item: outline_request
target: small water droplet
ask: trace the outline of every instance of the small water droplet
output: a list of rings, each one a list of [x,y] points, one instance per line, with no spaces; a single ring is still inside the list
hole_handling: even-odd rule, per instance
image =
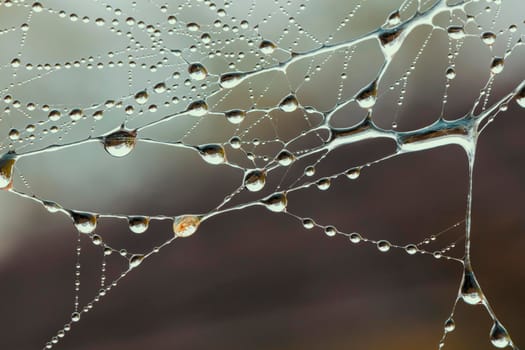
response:
[[[450,318],[445,321],[444,328],[445,332],[449,333],[455,330],[455,323],[453,319],[451,318]]]
[[[360,174],[360,168],[358,167],[350,169],[344,174],[346,175],[348,179],[354,180],[358,178],[359,178]]]
[[[331,184],[331,180],[328,178],[324,178],[319,180],[318,180],[316,184],[318,189],[324,191],[329,189]]]
[[[148,217],[142,216],[135,216],[133,217],[129,217],[128,219],[129,229],[134,233],[139,234],[143,233],[148,229],[150,220]]]
[[[216,144],[208,144],[204,145],[199,145],[197,148],[203,160],[205,160],[207,163],[215,165],[222,164],[226,161],[226,156],[225,151],[222,145]]]
[[[456,72],[454,68],[452,67],[448,67],[445,73],[447,79],[452,80],[456,77]]]
[[[69,114],[70,119],[74,121],[76,121],[80,120],[83,116],[84,114],[82,110],[80,109],[73,109]]]
[[[314,176],[315,174],[315,167],[313,166],[309,166],[305,168],[304,174],[309,177]]]
[[[147,91],[143,90],[144,91],[137,92],[134,97],[135,101],[139,104],[142,105],[146,103],[148,101],[149,97]]]
[[[496,39],[496,34],[492,32],[483,32],[481,36],[481,40],[487,45],[491,45],[495,43]]]
[[[235,72],[233,73],[226,73],[220,76],[219,83],[222,88],[229,89],[233,88],[238,85],[245,79],[246,75],[245,73]]]
[[[103,241],[102,242],[102,237],[96,234],[95,233],[92,237],[92,242],[93,244],[99,246],[97,245],[101,245]]]
[[[136,138],[137,134],[135,130],[131,131],[122,129],[114,132],[104,137],[103,140],[104,149],[105,149],[107,153],[115,157],[123,157],[127,155],[134,149],[136,142]]]
[[[132,269],[137,267],[141,264],[144,259],[144,255],[140,254],[135,254],[131,256],[129,260],[129,268]]]
[[[11,129],[8,134],[10,140],[14,141],[18,140],[20,136],[20,132],[16,129]]]
[[[360,234],[356,232],[350,234],[349,239],[352,243],[356,244],[362,241],[362,238]]]
[[[465,268],[461,289],[460,293],[461,297],[465,303],[472,305],[480,304],[483,300],[483,295],[480,287],[476,279],[473,271],[469,268]]]
[[[504,68],[504,58],[500,57],[495,57],[492,62],[491,65],[490,69],[492,74],[498,74],[502,72]]]
[[[383,252],[387,252],[390,250],[391,246],[390,242],[389,242],[385,240],[381,240],[377,242],[377,247],[379,251]]]
[[[189,22],[186,26],[189,31],[195,32],[199,30],[200,29],[200,25],[198,23],[192,22],[190,24]]]
[[[187,108],[187,111],[189,115],[198,117],[206,115],[208,111],[208,107],[207,103],[203,100],[198,100],[198,101],[191,102]]]
[[[71,320],[74,322],[78,322],[80,320],[80,316],[81,316],[79,312],[73,312],[71,316]]]
[[[516,101],[520,107],[525,108],[525,85],[524,87],[520,89],[520,90],[516,95]]]
[[[231,123],[234,124],[239,124],[244,120],[246,116],[246,112],[242,110],[236,109],[225,112],[226,119]]]
[[[416,254],[418,250],[417,246],[413,244],[408,244],[410,245],[405,246],[405,250],[407,254],[412,255]]]
[[[283,150],[278,154],[277,159],[278,163],[282,166],[288,166],[294,162],[295,161],[295,157],[292,153],[287,150]]]
[[[377,97],[377,81],[373,81],[371,84],[361,90],[355,97],[355,99],[359,106],[364,109],[368,109],[373,107],[375,105]]]
[[[183,215],[181,216],[177,216],[174,220],[173,225],[173,229],[175,236],[180,237],[188,237],[196,232],[200,224],[201,219],[197,216],[193,215]]]
[[[71,216],[73,220],[75,226],[79,232],[87,234],[92,233],[95,229],[97,225],[97,216],[90,213],[71,212]]]
[[[496,320],[493,325],[490,332],[490,340],[493,346],[499,348],[504,348],[508,346],[511,342],[510,337],[506,329]]]
[[[295,95],[289,95],[283,99],[280,103],[279,105],[279,109],[285,112],[292,112],[298,109],[299,103]]]
[[[62,208],[58,203],[51,201],[44,200],[42,203],[46,210],[51,213],[55,213],[62,209]]]
[[[332,237],[336,235],[337,231],[335,227],[333,226],[328,226],[326,227],[325,227],[324,231],[327,236]]]
[[[454,26],[450,26],[447,28],[448,36],[452,39],[457,40],[461,39],[465,37],[465,32],[463,26],[458,26],[452,25]]]
[[[254,169],[246,172],[244,179],[244,184],[247,189],[252,192],[256,192],[261,190],[264,188],[266,181],[266,173],[264,170]]]
[[[286,210],[287,202],[287,198],[284,192],[279,192],[271,195],[262,200],[261,202],[265,205],[267,209],[273,212],[282,212]]]
[[[303,219],[302,223],[304,228],[309,229],[310,229],[314,228],[315,224],[313,220],[309,218],[305,218],[307,219]]]
[[[260,50],[263,54],[268,55],[272,54],[275,50],[277,47],[274,43],[268,40],[264,40],[260,43],[259,48]]]
[[[389,14],[389,15],[387,19],[387,24],[391,26],[394,26],[400,23],[401,22],[401,18],[399,10],[396,10]]]
[[[208,72],[206,68],[201,64],[199,63],[191,63],[188,68],[188,72],[190,76],[191,79],[194,80],[198,81],[206,79]]]
[[[9,189],[12,185],[12,178],[16,157],[13,152],[9,152],[0,157],[0,189]]]

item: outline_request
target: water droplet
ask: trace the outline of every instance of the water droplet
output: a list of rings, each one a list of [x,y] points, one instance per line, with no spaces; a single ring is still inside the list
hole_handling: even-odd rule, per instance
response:
[[[277,47],[273,42],[266,40],[264,40],[260,43],[259,48],[260,50],[263,54],[268,55],[272,54],[275,50]]]
[[[266,207],[269,210],[273,212],[281,212],[285,211],[287,204],[287,198],[284,192],[279,192],[271,195],[267,197],[261,201]]]
[[[445,74],[447,79],[452,80],[456,77],[456,72],[454,68],[452,67],[448,67]]]
[[[314,166],[309,166],[305,168],[304,174],[309,177],[314,176],[316,171]]]
[[[166,90],[166,84],[162,82],[157,84],[156,84],[153,89],[154,89],[154,92],[160,94],[160,93],[164,93]]]
[[[235,72],[233,73],[227,73],[220,76],[219,83],[222,88],[228,89],[233,88],[238,85],[245,79],[246,75],[245,73]]]
[[[99,246],[97,245],[101,245],[103,241],[102,242],[102,237],[96,234],[95,233],[92,237],[92,242],[93,244]]]
[[[221,164],[225,162],[226,158],[225,151],[222,145],[216,144],[208,144],[202,145],[197,147],[198,150],[201,156],[207,163],[215,165]]]
[[[148,229],[150,220],[148,217],[140,216],[135,216],[133,217],[129,217],[128,219],[129,229],[134,233],[139,234],[143,233]]]
[[[73,109],[69,114],[70,119],[74,121],[77,121],[81,119],[83,115],[84,115],[82,110],[80,109]]]
[[[412,255],[416,254],[418,250],[417,246],[413,244],[408,244],[410,245],[405,246],[405,250],[407,254]]]
[[[336,235],[337,231],[335,227],[333,226],[328,226],[326,227],[325,227],[324,231],[327,236],[332,237]]]
[[[279,109],[285,112],[291,112],[295,111],[298,107],[299,103],[295,95],[289,95],[282,100],[279,105]]]
[[[451,318],[450,318],[445,321],[444,328],[445,332],[449,333],[455,330],[455,323],[453,319]]]
[[[73,312],[71,316],[71,320],[74,322],[78,322],[80,320],[80,316],[81,316],[79,312]]]
[[[344,174],[346,175],[348,179],[354,180],[358,178],[359,178],[360,174],[360,168],[358,167],[350,169]]]
[[[490,340],[493,346],[499,348],[504,348],[508,346],[511,342],[510,337],[506,329],[496,320],[493,325],[490,332]]]
[[[104,137],[103,140],[104,149],[105,149],[107,153],[115,157],[123,157],[127,155],[134,149],[136,142],[136,138],[137,134],[135,130],[131,131],[121,129]]]
[[[144,91],[137,92],[134,97],[136,102],[141,105],[145,104],[148,101],[149,97],[147,91],[143,90]]]
[[[18,140],[20,136],[20,132],[16,129],[11,129],[8,134],[10,140],[14,141]]]
[[[62,209],[62,208],[58,203],[51,201],[44,200],[42,203],[46,210],[51,213],[55,213]]]
[[[42,4],[39,2],[34,2],[32,5],[32,10],[37,13],[42,12],[43,8]]]
[[[448,36],[452,39],[457,40],[461,39],[465,37],[465,32],[463,26],[456,26],[452,25],[454,26],[450,26],[447,28]]]
[[[309,218],[305,218],[307,219],[303,219],[302,223],[304,228],[309,229],[310,229],[314,228],[315,224],[313,220]]]
[[[188,30],[194,32],[199,30],[200,29],[200,25],[198,23],[192,22],[190,23],[188,23],[186,27],[187,27]]]
[[[97,225],[97,216],[90,213],[71,212],[71,216],[73,220],[75,226],[79,232],[87,234],[92,233],[95,229]]]
[[[15,163],[16,159],[14,152],[9,152],[0,157],[0,189],[9,189],[12,185],[12,177]]]
[[[350,234],[349,239],[352,243],[356,244],[362,241],[362,238],[360,234],[355,232]]]
[[[469,268],[465,268],[461,289],[460,293],[461,297],[465,303],[472,305],[480,304],[483,300],[483,295],[480,287],[476,279],[473,271]]]
[[[191,63],[188,68],[188,72],[190,76],[191,79],[199,81],[202,80],[206,79],[206,78],[208,74],[207,70],[202,64],[198,63]]]
[[[498,74],[502,72],[504,68],[504,58],[499,57],[495,57],[492,62],[491,65],[490,69],[492,74]]]
[[[200,224],[201,219],[197,216],[193,215],[183,215],[175,218],[173,224],[173,229],[175,236],[180,237],[188,237],[196,232]]]
[[[241,141],[239,137],[233,136],[229,141],[230,144],[232,148],[237,149],[239,149],[241,146]]]
[[[377,242],[377,247],[379,251],[383,252],[387,252],[390,250],[391,246],[390,242],[389,242],[385,240],[381,240]]]
[[[481,40],[487,45],[491,45],[495,43],[496,39],[496,34],[492,32],[483,32],[481,36]]]
[[[331,184],[331,180],[328,178],[325,178],[318,180],[316,184],[318,189],[321,190],[327,190],[329,189]]]
[[[247,189],[252,192],[256,192],[262,190],[265,185],[266,179],[266,173],[264,170],[254,169],[246,172],[244,179],[244,184]]]
[[[377,82],[373,81],[371,84],[361,90],[355,97],[355,99],[359,106],[364,109],[368,109],[373,107],[375,105],[377,97]]]
[[[187,108],[187,111],[189,115],[198,117],[206,115],[208,111],[208,107],[207,103],[203,100],[198,100],[198,101],[191,102]]]
[[[288,166],[294,162],[295,161],[295,157],[292,153],[287,150],[283,150],[278,154],[277,159],[278,163],[282,166]]]
[[[236,109],[234,110],[232,110],[225,112],[226,119],[231,123],[234,124],[239,124],[244,120],[246,116],[246,112],[242,110]]]
[[[54,122],[59,120],[61,116],[61,113],[57,110],[52,110],[48,115],[49,120]]]
[[[399,10],[396,10],[389,14],[389,15],[387,19],[387,24],[390,26],[394,26],[400,23],[401,21],[400,13]]]
[[[520,106],[524,108],[525,108],[525,85],[516,95],[516,101],[518,104]]]
[[[141,264],[144,259],[144,255],[140,254],[135,254],[131,256],[129,260],[129,268],[132,269],[137,267]]]

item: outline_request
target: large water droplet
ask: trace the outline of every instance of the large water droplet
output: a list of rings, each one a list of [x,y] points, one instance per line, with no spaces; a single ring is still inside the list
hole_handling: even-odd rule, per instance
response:
[[[198,100],[198,101],[191,102],[187,108],[187,111],[189,115],[198,117],[206,115],[208,111],[208,107],[207,103],[203,100]]]
[[[136,102],[141,105],[146,103],[148,101],[149,97],[148,93],[144,89],[144,91],[137,92],[134,97]]]
[[[405,246],[405,250],[407,254],[412,255],[416,254],[418,250],[417,246],[413,244],[408,244],[410,245]]]
[[[451,318],[450,318],[445,321],[444,328],[445,332],[449,333],[455,330],[455,323],[453,319]]]
[[[132,269],[137,267],[141,264],[144,259],[144,255],[140,254],[135,254],[131,256],[129,260],[129,268]]]
[[[295,95],[289,95],[283,99],[280,103],[278,108],[285,112],[291,112],[295,111],[298,107],[299,103]]]
[[[377,247],[379,251],[383,252],[387,252],[390,250],[391,246],[390,242],[389,242],[385,240],[381,240],[377,242]]]
[[[262,170],[256,169],[252,170],[250,170],[246,172],[244,179],[244,184],[247,189],[252,192],[254,192],[262,190],[265,185],[266,179],[266,172]]]
[[[188,72],[190,76],[191,79],[199,81],[202,80],[206,79],[206,78],[208,74],[207,70],[202,64],[198,63],[191,63],[188,68]]]
[[[504,58],[500,57],[495,57],[492,62],[491,65],[490,69],[492,74],[498,74],[502,72],[504,68]]]
[[[287,199],[285,193],[281,192],[277,193],[275,193],[267,197],[261,201],[266,207],[268,209],[271,211],[276,212],[281,212],[285,211],[287,204]]]
[[[525,108],[525,86],[517,93],[516,97],[516,101],[518,104],[520,106],[524,108]]]
[[[358,104],[361,108],[368,109],[374,106],[376,102],[377,96],[377,82],[373,81],[371,84],[361,90],[355,97],[355,99]]]
[[[233,72],[235,73],[226,73],[220,76],[219,83],[222,88],[228,89],[233,88],[238,85],[243,81],[247,74],[238,72]]]
[[[246,116],[246,112],[242,110],[236,109],[234,110],[232,110],[225,112],[226,119],[231,123],[234,124],[239,124],[244,120]]]
[[[75,226],[79,232],[87,234],[92,233],[95,229],[97,225],[97,216],[93,214],[89,213],[71,212],[71,216],[73,220]]]
[[[200,222],[200,217],[193,215],[184,215],[174,218],[173,229],[175,236],[180,237],[186,237],[190,236],[196,232],[199,226]]]
[[[127,155],[135,148],[137,131],[119,130],[108,135],[103,138],[104,149],[105,149],[107,153],[115,157],[123,157]]]
[[[225,151],[222,145],[216,144],[208,144],[202,145],[197,147],[198,150],[201,156],[207,163],[215,165],[221,164],[225,162],[226,158]]]
[[[140,216],[135,216],[133,217],[129,217],[128,220],[129,227],[132,232],[138,234],[144,233],[148,228],[150,219],[148,217]]]
[[[78,322],[80,320],[80,316],[81,316],[79,312],[73,312],[71,316],[71,320],[74,322]]]
[[[504,348],[508,346],[511,342],[510,337],[506,329],[496,320],[493,325],[490,332],[490,340],[493,346],[497,347],[498,348]]]
[[[465,32],[463,26],[458,26],[452,25],[454,26],[450,26],[447,28],[448,36],[452,39],[457,40],[461,39],[465,37]]]
[[[275,50],[277,47],[274,43],[268,40],[264,40],[260,43],[259,48],[260,50],[263,54],[268,55],[272,54]]]
[[[16,156],[13,152],[9,152],[0,157],[0,189],[7,189],[11,187],[12,183],[12,178],[14,166],[16,160]]]
[[[464,274],[460,294],[463,301],[471,305],[475,305],[481,303],[483,299],[483,295],[480,287],[475,277],[474,272],[470,269],[466,267]]]
[[[483,32],[481,36],[481,40],[487,45],[491,45],[495,43],[496,39],[496,34],[492,32]]]
[[[278,155],[276,159],[281,166],[288,166],[294,162],[295,161],[295,157],[292,153],[287,150],[282,150]]]

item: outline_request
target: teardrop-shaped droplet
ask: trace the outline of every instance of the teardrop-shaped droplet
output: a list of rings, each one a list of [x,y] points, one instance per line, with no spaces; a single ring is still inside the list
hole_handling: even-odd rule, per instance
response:
[[[132,232],[138,234],[144,233],[148,228],[150,219],[148,217],[142,216],[135,216],[133,217],[129,217],[128,220],[129,227]]]
[[[520,90],[516,95],[516,101],[520,107],[525,108],[525,86],[520,89]]]
[[[144,91],[137,92],[134,97],[136,102],[141,105],[145,104],[148,101],[149,97],[147,91],[143,90]]]
[[[278,154],[277,159],[278,163],[282,166],[288,166],[294,162],[295,161],[295,157],[292,153],[287,150],[283,150]]]
[[[115,157],[123,157],[127,155],[134,149],[136,142],[136,138],[137,134],[136,131],[119,130],[104,137],[103,140],[104,149],[105,149],[107,153]]]
[[[201,221],[199,217],[194,215],[184,215],[174,218],[173,229],[175,236],[180,237],[186,237],[190,236],[196,232],[199,226]]]
[[[235,72],[233,73],[226,73],[220,76],[219,83],[222,88],[229,89],[233,88],[238,85],[245,79],[246,75],[245,73]]]
[[[315,224],[313,220],[309,218],[305,218],[307,219],[303,219],[302,223],[304,228],[309,229],[311,229],[315,227]]]
[[[495,57],[492,62],[491,65],[490,69],[492,74],[498,74],[502,72],[504,68],[504,58],[500,57]]]
[[[506,329],[496,320],[493,325],[490,332],[490,340],[493,346],[499,348],[504,348],[510,345],[511,341],[510,337]]]
[[[75,226],[78,231],[82,233],[87,234],[92,233],[96,229],[97,223],[97,216],[93,214],[89,213],[71,212],[71,216],[73,220]]]
[[[377,247],[379,251],[383,252],[387,252],[390,250],[391,246],[390,242],[389,242],[385,240],[381,240],[377,242]]]
[[[292,112],[298,109],[299,103],[295,95],[289,95],[283,99],[280,103],[279,105],[279,109],[285,112]]]
[[[141,264],[144,259],[144,255],[140,254],[135,254],[131,256],[129,260],[129,268],[132,269],[137,267]]]
[[[252,192],[256,192],[262,190],[265,185],[266,181],[266,172],[262,170],[257,169],[253,169],[246,172],[244,179],[244,184],[247,189]]]
[[[358,178],[359,178],[360,174],[360,168],[358,167],[354,168],[353,168],[346,171],[345,175],[346,175],[348,179],[354,180]]]
[[[454,26],[450,26],[447,28],[448,36],[452,39],[457,40],[461,39],[465,37],[465,32],[463,26],[458,26],[452,25]]]
[[[61,210],[62,208],[58,203],[51,201],[44,200],[43,202],[42,200],[42,204],[48,212],[53,213],[55,213]]]
[[[417,246],[413,244],[408,244],[410,245],[405,246],[405,250],[407,254],[412,255],[416,254],[418,250]]]
[[[199,100],[193,102],[188,105],[187,110],[188,114],[192,116],[200,117],[206,115],[208,111],[208,107],[207,103],[203,100]]]
[[[316,184],[318,189],[324,191],[329,189],[331,184],[331,182],[330,178],[323,178],[319,180],[318,180]]]
[[[268,55],[272,54],[275,50],[277,47],[274,43],[268,40],[264,40],[260,43],[259,48],[260,50],[263,54]]]
[[[206,79],[206,78],[208,74],[207,70],[202,64],[198,63],[191,63],[188,68],[188,72],[190,76],[191,79],[194,80],[198,81]]]
[[[396,10],[389,14],[389,15],[387,19],[387,24],[391,26],[394,26],[400,23],[401,22],[401,18],[399,10]]]
[[[239,124],[245,119],[246,115],[246,111],[235,109],[236,110],[232,110],[225,112],[226,119],[231,123],[234,124]]]
[[[469,268],[465,268],[460,294],[464,302],[471,305],[474,305],[482,303],[483,299],[482,291],[476,279],[473,271]]]
[[[226,157],[225,150],[222,145],[218,144],[208,144],[206,145],[202,145],[197,147],[198,150],[201,156],[207,163],[215,165],[221,164],[226,161]]]
[[[451,318],[450,318],[445,321],[444,328],[445,332],[449,333],[455,330],[455,323],[453,319]]]
[[[374,106],[376,102],[377,96],[377,82],[373,81],[371,84],[361,90],[355,97],[355,99],[359,106],[364,109],[368,109]]]
[[[261,201],[266,207],[269,210],[273,212],[281,212],[285,211],[287,204],[287,198],[285,194],[286,193],[280,192],[279,193],[275,193],[267,197]]]
[[[481,36],[481,40],[487,45],[492,45],[495,43],[496,39],[496,34],[492,32],[483,32]]]
[[[0,157],[0,189],[9,189],[12,185],[12,179],[15,161],[16,161],[16,155],[12,152],[8,152]]]

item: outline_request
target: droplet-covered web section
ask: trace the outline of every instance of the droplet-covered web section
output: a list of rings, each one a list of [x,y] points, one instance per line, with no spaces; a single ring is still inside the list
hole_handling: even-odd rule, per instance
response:
[[[73,307],[62,326],[44,344],[44,349],[60,348],[60,340],[90,312],[124,277],[148,263],[147,259],[175,241],[206,232],[206,221],[253,207],[297,221],[297,230],[318,230],[328,237],[343,237],[356,247],[371,246],[387,256],[397,251],[417,259],[433,259],[458,266],[458,289],[451,312],[441,327],[438,348],[445,348],[448,335],[462,327],[455,319],[457,303],[483,307],[493,324],[486,340],[495,347],[517,349],[510,332],[520,332],[520,325],[506,324],[491,305],[491,298],[482,291],[483,279],[477,278],[471,237],[473,178],[477,142],[488,125],[511,108],[525,109],[524,41],[525,8],[521,0],[409,0],[389,1],[371,0],[328,2],[317,0],[293,1],[189,1],[120,3],[92,1],[80,4],[55,1],[33,2],[6,0],[0,2],[0,41],[4,49],[0,54],[1,124],[0,188],[4,197],[17,196],[41,205],[52,215],[66,215],[77,235]],[[315,218],[315,211],[305,216],[296,210],[295,194],[337,191],[340,186],[355,186],[356,180],[379,168],[382,162],[455,144],[466,154],[469,179],[464,218],[425,239],[406,244],[373,236]],[[38,163],[51,154],[69,154],[67,166],[90,161],[90,157],[106,156],[107,173],[111,176],[120,161],[134,156],[134,171],[145,175],[139,191],[148,191],[150,169],[144,169],[141,148],[164,152],[163,161],[188,170],[185,186],[210,209],[196,212],[172,212],[165,214],[107,212],[94,207],[84,210],[64,204],[47,191],[42,194],[26,176],[25,164]],[[128,229],[131,235],[147,235],[155,221],[171,222],[171,234],[162,244],[130,252],[112,243],[104,224],[114,220]],[[89,241],[102,257],[99,291],[86,301],[81,293],[81,242]],[[342,157],[336,166],[324,166],[333,153],[351,152],[363,143],[380,140],[392,145],[388,154],[355,164]],[[224,188],[226,194],[219,202],[211,202],[201,185],[192,182],[192,172],[203,167],[210,174],[206,183]],[[87,197],[99,180],[92,178],[75,187],[74,198]],[[110,257],[124,262],[125,268],[112,279],[108,275]],[[215,174],[227,171],[230,181],[219,181]],[[438,239],[444,244],[438,250],[427,248]],[[412,105],[429,105],[415,114]],[[472,76],[481,77],[479,84],[468,82]],[[69,30],[75,41],[66,46]],[[172,201],[179,192],[164,194]]]

